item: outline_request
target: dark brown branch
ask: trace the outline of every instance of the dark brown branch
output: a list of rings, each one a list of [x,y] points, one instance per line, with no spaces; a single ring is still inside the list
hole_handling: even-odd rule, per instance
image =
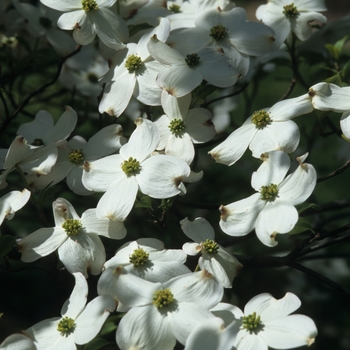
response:
[[[331,173],[325,176],[318,179],[317,178],[317,183],[319,183],[333,177],[338,175],[342,173],[348,168],[350,167],[350,160],[348,160],[343,166],[337,169]]]

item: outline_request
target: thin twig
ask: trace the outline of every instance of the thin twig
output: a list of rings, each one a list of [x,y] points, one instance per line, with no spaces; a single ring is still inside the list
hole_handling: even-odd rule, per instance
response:
[[[325,176],[318,179],[317,178],[317,183],[319,183],[333,177],[338,175],[342,173],[348,168],[350,167],[350,160],[348,160],[343,166],[337,169],[331,173]]]

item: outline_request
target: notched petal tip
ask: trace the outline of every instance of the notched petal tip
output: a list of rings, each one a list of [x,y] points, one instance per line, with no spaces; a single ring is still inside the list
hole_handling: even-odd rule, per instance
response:
[[[84,161],[83,166],[83,170],[87,172],[89,172],[90,168],[90,163],[88,161]]]
[[[228,210],[227,209],[224,205],[221,205],[219,208],[220,213],[220,217],[222,220],[226,220],[229,214]]]
[[[143,123],[143,119],[145,118],[140,117],[136,119],[134,123],[135,123],[136,126],[138,126],[142,124]]]

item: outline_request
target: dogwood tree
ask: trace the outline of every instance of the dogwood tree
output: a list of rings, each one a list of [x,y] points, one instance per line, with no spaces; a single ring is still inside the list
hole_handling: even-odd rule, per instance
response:
[[[350,342],[348,328],[349,266],[349,230],[350,186],[345,173],[349,167],[350,109],[349,17],[327,20],[325,0],[263,1],[252,11],[243,1],[215,0],[1,0],[0,7],[0,288],[0,349],[168,350],[250,350],[289,349],[316,345],[318,349],[348,349]]]

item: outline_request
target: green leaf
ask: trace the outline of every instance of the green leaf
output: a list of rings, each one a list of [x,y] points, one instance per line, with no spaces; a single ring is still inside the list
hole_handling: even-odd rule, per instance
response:
[[[310,204],[306,204],[301,207],[298,211],[299,215],[300,214],[305,211],[309,209],[317,210],[318,211],[322,210],[322,208],[318,205],[314,203],[308,203]]]
[[[334,45],[327,43],[329,44],[325,44],[325,46],[328,51],[333,58],[337,61],[339,57],[340,53],[339,49]]]
[[[338,73],[330,77],[325,80],[327,83],[331,83],[335,84],[339,86],[342,86],[342,81],[341,72],[338,72]]]
[[[348,81],[350,78],[350,59],[344,66],[341,71],[340,73],[343,81]],[[343,86],[347,86],[347,84],[343,84]]]
[[[5,236],[0,236],[0,258],[2,258],[6,256],[13,248],[15,244],[16,240],[16,237],[15,237],[7,235]]]
[[[104,336],[109,334],[113,332],[117,329],[117,325],[123,314],[121,314],[114,316],[110,316],[106,321],[103,326],[100,332],[101,335]]]
[[[340,54],[345,44],[348,39],[349,36],[347,35],[345,35],[342,39],[338,40],[334,45],[334,47],[339,53]]]
[[[142,208],[151,209],[149,210],[153,211],[152,205],[152,201],[150,197],[145,195],[143,195],[136,204],[135,207],[138,208]]]
[[[109,342],[102,338],[98,338],[100,337],[96,338],[95,338],[87,344],[85,345],[84,350],[98,350],[108,345],[113,344]]]
[[[146,23],[142,23],[140,24],[134,25],[130,25],[128,26],[129,30],[129,35],[130,37],[134,35],[140,31],[143,30],[153,28],[152,26]]]
[[[302,233],[308,231],[314,232],[312,229],[311,224],[305,218],[301,217],[299,217],[299,219],[297,223],[293,229],[289,232],[288,233],[289,235],[293,235]]]

